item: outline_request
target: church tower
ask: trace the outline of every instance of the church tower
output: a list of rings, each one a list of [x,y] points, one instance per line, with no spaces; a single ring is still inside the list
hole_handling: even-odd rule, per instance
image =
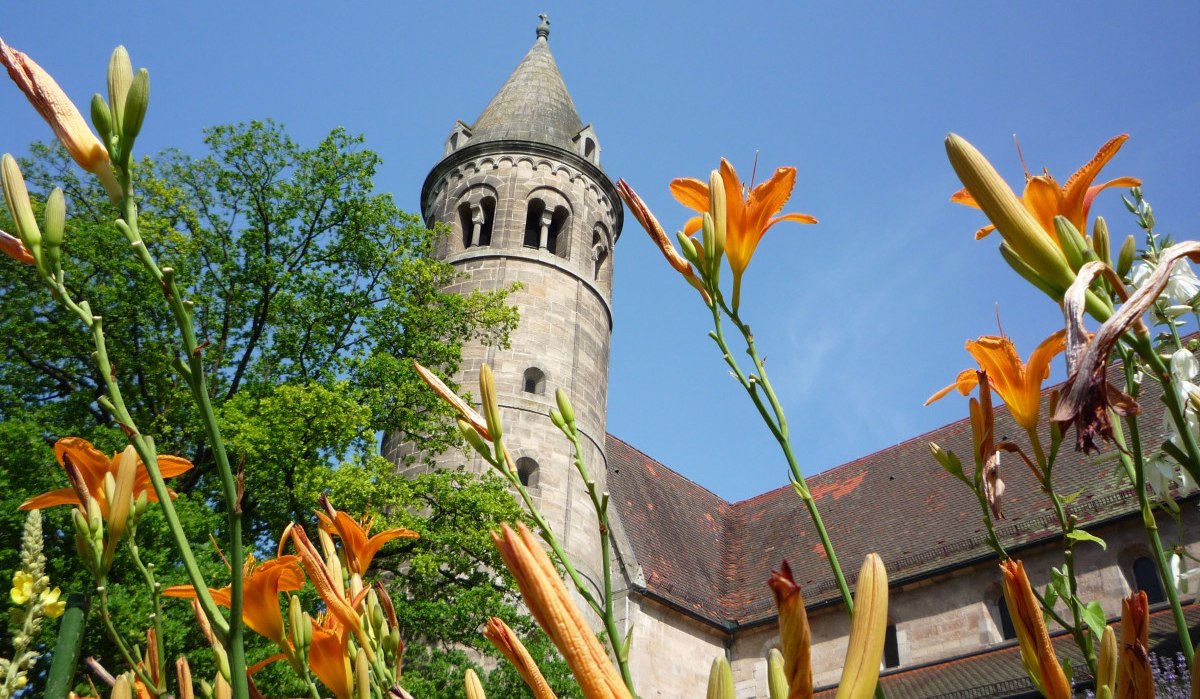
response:
[[[461,293],[508,288],[516,281],[522,286],[509,300],[520,309],[520,322],[506,351],[472,342],[464,346],[460,373],[452,378],[478,399],[477,376],[482,362],[492,365],[505,429],[505,444],[546,518],[582,571],[598,573],[600,562],[595,519],[583,483],[574,468],[572,446],[547,418],[558,388],[565,389],[573,403],[590,476],[604,488],[606,404],[612,319],[611,304],[613,249],[622,227],[623,211],[613,184],[600,167],[600,146],[592,126],[582,123],[548,46],[549,21],[542,15],[533,46],[474,123],[456,122],[445,144],[444,157],[426,177],[420,199],[426,225],[447,224],[452,233],[441,241],[437,256],[458,268],[464,276],[450,288]],[[479,456],[457,450],[436,457],[437,467],[457,467],[465,462],[474,471],[490,468]]]

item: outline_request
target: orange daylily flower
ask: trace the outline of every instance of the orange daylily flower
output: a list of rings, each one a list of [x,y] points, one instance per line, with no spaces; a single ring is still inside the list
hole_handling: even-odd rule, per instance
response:
[[[297,555],[287,555],[256,565],[252,556],[245,562],[243,577],[243,620],[247,627],[269,639],[281,648],[291,648],[285,635],[284,625],[278,597],[280,593],[299,590],[304,584],[305,578]],[[190,585],[175,585],[164,590],[163,595],[170,597],[196,598],[196,590]],[[210,594],[216,603],[227,608],[231,608],[231,588],[227,586],[220,589],[209,589]]]
[[[348,699],[354,695],[354,676],[349,659],[349,639],[348,630],[339,623],[336,618],[329,614],[322,614],[313,623],[313,635],[309,653],[309,665],[315,675],[333,694],[337,699]]]
[[[374,655],[365,633],[357,608],[366,594],[366,589],[356,596],[348,597],[343,586],[340,573],[335,576],[310,540],[302,527],[293,523],[288,525],[281,537],[280,548],[281,550],[289,538],[299,556],[304,568],[326,607],[329,614],[333,615],[342,627],[355,634],[359,639],[362,651],[373,661]]]
[[[102,514],[107,520],[109,504],[104,495],[103,483],[106,474],[111,473],[115,479],[119,473],[120,454],[115,454],[110,458],[82,438],[68,437],[56,441],[55,452],[59,465],[64,466],[64,460],[69,459],[80,474],[91,496],[97,499]],[[85,507],[76,490],[69,487],[41,494],[24,502],[19,509],[24,510],[38,509],[65,504]],[[193,467],[191,462],[179,456],[159,455],[157,459],[162,478],[169,478],[184,473]],[[144,463],[139,458],[131,495],[135,500],[141,492],[145,491],[150,502],[158,500]],[[175,497],[174,491],[169,491],[171,498]]]
[[[1103,145],[1094,158],[1077,171],[1060,187],[1056,180],[1045,170],[1043,175],[1035,176],[1026,175],[1026,186],[1021,201],[1051,238],[1058,242],[1054,224],[1054,217],[1060,215],[1066,217],[1082,235],[1086,235],[1088,214],[1092,203],[1099,192],[1107,188],[1140,186],[1142,180],[1132,177],[1120,177],[1098,185],[1092,185],[1095,178],[1128,138],[1128,134],[1121,134]],[[975,208],[982,208],[965,188],[952,195],[951,200]],[[996,228],[992,224],[977,230],[976,239],[982,238]]]
[[[1048,378],[1051,359],[1065,349],[1065,330],[1060,330],[1046,339],[1034,350],[1027,363],[1022,363],[1010,338],[1003,336],[984,336],[966,342],[966,349],[977,361],[986,374],[992,390],[1001,396],[1017,423],[1027,430],[1037,429],[1040,408],[1042,383]],[[966,369],[958,375],[954,383],[940,390],[926,401],[927,405],[943,397],[955,388],[965,396],[979,384],[976,369]]]
[[[719,173],[725,190],[726,212],[726,228],[725,249],[734,277],[736,288],[760,240],[769,228],[781,221],[815,224],[818,220],[809,214],[789,213],[778,215],[790,197],[794,186],[796,169],[792,167],[779,167],[770,179],[758,185],[748,192],[729,162],[722,158]],[[702,214],[710,211],[710,189],[707,183],[691,178],[682,178],[671,181],[671,191],[680,203]],[[685,224],[684,233],[691,235],[701,228],[701,217],[694,217]]]
[[[374,517],[366,517],[357,521],[345,512],[334,509],[326,497],[322,497],[321,502],[327,511],[317,513],[322,529],[331,534],[336,534],[342,541],[346,557],[347,566],[352,574],[365,576],[375,555],[384,544],[397,538],[419,538],[417,532],[402,528],[389,529],[368,537]]]

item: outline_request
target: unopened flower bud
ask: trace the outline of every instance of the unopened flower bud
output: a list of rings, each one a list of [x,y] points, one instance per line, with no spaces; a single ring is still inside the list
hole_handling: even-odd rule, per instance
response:
[[[568,395],[564,389],[560,388],[556,390],[556,401],[560,412],[565,424],[573,428],[576,421],[575,412],[571,403]]]
[[[711,666],[707,689],[706,699],[736,699],[730,665],[724,656],[718,656]]]
[[[1129,235],[1125,240],[1118,254],[1116,271],[1118,275],[1124,278],[1129,274],[1136,254],[1136,241],[1134,235]]]
[[[128,92],[123,112],[122,133],[123,148],[128,152],[141,129],[147,109],[149,96],[149,82],[148,71],[141,67],[133,77]]]
[[[465,690],[467,699],[487,699],[480,681],[473,669],[467,668],[464,679],[465,685]]]
[[[1100,644],[1098,655],[1097,671],[1095,681],[1096,699],[1112,699],[1115,691],[1119,658],[1115,633],[1111,626],[1106,625]]]
[[[370,684],[370,667],[365,653],[359,652],[355,660],[355,681],[358,699],[371,699]]]
[[[683,255],[689,262],[696,265],[700,265],[700,255],[696,243],[693,238],[684,234],[681,230],[676,235]]]
[[[789,688],[786,676],[784,672],[784,660],[780,651],[776,648],[772,648],[768,655],[768,690],[770,699],[788,699],[789,693]]]
[[[61,246],[64,238],[65,220],[65,202],[62,190],[56,186],[48,197],[44,208],[43,223],[43,244],[46,258],[48,275],[53,277],[61,262]]]
[[[1090,250],[1079,232],[1066,216],[1054,216],[1054,225],[1059,244],[1072,270],[1077,270],[1085,263],[1085,249]]]
[[[888,582],[884,564],[878,555],[870,552],[865,559],[859,575],[854,597],[854,608],[847,652],[837,695],[838,699],[866,699],[873,695],[878,679],[884,647],[887,626]]]
[[[483,411],[487,426],[488,432],[494,442],[501,440],[503,428],[501,420],[493,373],[491,367],[485,363],[480,365],[479,377],[480,391]]]
[[[18,163],[12,155],[5,153],[0,164],[0,172],[2,179],[5,201],[12,219],[17,229],[18,236],[25,247],[37,260],[41,260],[41,245],[42,237],[30,202],[27,188]]]
[[[490,457],[491,453],[491,449],[483,438],[471,424],[462,418],[458,418],[457,422],[460,432],[464,438],[473,449],[480,454],[486,457]]]
[[[91,116],[93,124],[96,128],[103,144],[107,148],[111,141],[113,133],[112,116],[108,106],[103,97],[98,93],[93,95],[91,103]]]
[[[111,55],[108,71],[108,94],[114,130],[117,134],[123,133],[124,116],[130,87],[133,79],[133,73],[130,57],[124,46],[117,46]]]
[[[1093,234],[1091,242],[1091,246],[1097,258],[1106,264],[1112,265],[1109,230],[1105,219],[1101,216],[1097,217],[1093,227]]]
[[[549,417],[551,421],[558,429],[562,430],[566,428],[566,424],[562,414],[556,407],[549,410]]]

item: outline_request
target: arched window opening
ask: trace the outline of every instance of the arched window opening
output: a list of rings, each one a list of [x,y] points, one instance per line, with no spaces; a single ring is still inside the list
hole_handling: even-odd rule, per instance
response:
[[[1010,612],[1009,611],[1005,597],[1001,594],[996,601],[998,624],[1001,634],[1003,640],[1009,640],[1016,639],[1017,636]]]
[[[523,241],[524,247],[540,249],[545,249],[561,257],[567,257],[568,250],[567,235],[569,212],[564,206],[548,207],[545,201],[534,198],[528,204]]]
[[[529,202],[527,212],[523,242],[524,246],[530,248],[537,248],[541,247],[542,221],[545,211],[545,203],[540,199],[534,199]]]
[[[597,224],[593,230],[591,246],[591,255],[594,262],[594,278],[599,279],[604,264],[608,256],[608,252],[607,237],[604,229],[601,224]]]
[[[535,367],[530,367],[524,372],[523,387],[523,392],[539,395],[544,394],[545,388],[545,375],[543,371]]]
[[[458,210],[462,235],[463,248],[483,246],[489,246],[491,242],[495,210],[495,198],[487,197],[477,203],[465,202],[460,205]]]
[[[538,473],[539,467],[537,463],[534,459],[527,457],[522,457],[516,460],[516,465],[518,477],[521,484],[527,487],[534,487],[538,485],[539,475]]]
[[[1133,563],[1133,569],[1135,585],[1135,589],[1146,593],[1149,604],[1154,604],[1164,601],[1166,597],[1164,589],[1156,567],[1152,559],[1145,555],[1136,559]]]
[[[451,151],[456,150],[458,146],[459,134],[460,133],[456,132],[451,135],[449,145]]]
[[[889,624],[886,629],[884,649],[882,661],[882,669],[888,669],[900,666],[898,635],[895,624]]]
[[[586,138],[584,148],[584,156],[590,160],[594,158],[596,147],[596,143],[594,139],[590,138]]]
[[[567,223],[569,215],[566,208],[561,206],[555,208],[549,217],[543,212],[543,225],[545,229],[544,236],[545,243],[544,247],[550,252],[566,259],[569,245],[567,243],[569,233]]]

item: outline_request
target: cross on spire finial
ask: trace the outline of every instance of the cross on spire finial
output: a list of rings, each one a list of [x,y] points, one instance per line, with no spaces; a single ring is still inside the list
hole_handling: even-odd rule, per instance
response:
[[[550,22],[546,13],[541,13],[539,16],[540,21],[537,27],[536,32],[537,37],[545,39],[548,39],[550,31]]]

